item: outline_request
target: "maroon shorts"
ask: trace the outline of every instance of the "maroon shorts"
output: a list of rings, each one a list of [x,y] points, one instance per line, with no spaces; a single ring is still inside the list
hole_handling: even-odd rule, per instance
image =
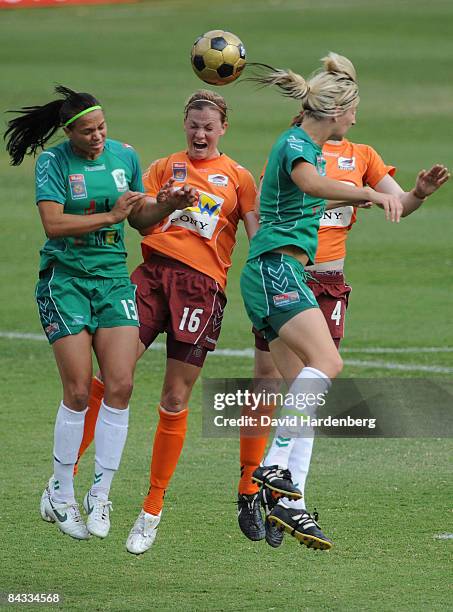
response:
[[[306,282],[313,292],[316,298],[320,308],[326,320],[331,335],[338,349],[341,340],[344,336],[345,316],[351,287],[345,283],[344,273],[340,272],[310,272],[311,276],[316,280]],[[263,337],[254,327],[253,332],[255,336],[255,346],[258,350],[267,351],[269,350],[267,341]]]
[[[132,282],[137,285],[136,298],[140,323],[140,340],[148,348],[159,333],[167,332],[167,356],[201,367],[208,351],[214,351],[220,332],[226,298],[221,288],[215,280],[177,260],[157,255],[153,255],[136,269],[131,276]]]

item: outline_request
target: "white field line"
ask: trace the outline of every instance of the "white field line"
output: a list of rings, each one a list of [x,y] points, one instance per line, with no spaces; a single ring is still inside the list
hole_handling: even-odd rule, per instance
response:
[[[433,537],[438,540],[453,540],[453,534],[451,533],[442,533],[440,534],[435,534]]]
[[[352,359],[345,359],[344,363],[351,366],[404,371],[416,371],[449,374],[453,373],[453,368],[435,365],[427,365],[407,364],[377,360],[373,361]],[[352,352],[357,353],[382,354],[383,353],[402,353],[406,354],[417,353],[453,352],[453,347],[407,347],[399,349],[397,348],[366,347],[358,348],[342,349],[342,353]],[[217,349],[211,356],[254,358],[254,349],[248,348],[246,349]],[[46,341],[45,335],[41,334],[0,331],[0,338],[40,341]],[[165,349],[165,344],[160,342],[156,342],[149,349],[160,351]]]

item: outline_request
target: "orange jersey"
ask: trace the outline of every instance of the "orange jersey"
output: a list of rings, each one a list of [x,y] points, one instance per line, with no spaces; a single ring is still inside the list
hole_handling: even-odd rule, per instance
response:
[[[360,187],[367,185],[374,187],[387,174],[394,175],[395,167],[386,165],[376,151],[368,145],[351,143],[344,138],[340,143],[325,143],[322,150],[326,163],[326,174],[329,178],[334,179]],[[349,231],[356,220],[356,210],[352,205],[326,211],[320,221],[320,227],[318,233],[318,245],[315,262],[319,263],[344,258],[346,254],[346,241]]]
[[[182,186],[187,183],[196,188],[199,193],[199,199],[196,205],[182,210],[176,210],[157,225],[152,227],[142,241],[142,252],[145,260],[153,253],[159,253],[178,260],[216,280],[225,289],[227,272],[231,264],[231,255],[236,242],[236,233],[239,221],[255,209],[256,186],[252,175],[235,161],[223,154],[216,158],[208,160],[192,160],[183,151],[155,161],[144,174],[143,179],[146,192],[155,197],[160,188],[171,178],[175,178],[175,185]]]

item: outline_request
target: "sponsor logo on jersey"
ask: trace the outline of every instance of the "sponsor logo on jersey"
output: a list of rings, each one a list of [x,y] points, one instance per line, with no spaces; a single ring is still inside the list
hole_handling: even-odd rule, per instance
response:
[[[128,185],[126,177],[125,170],[123,169],[116,169],[111,172],[111,173],[118,191],[120,192],[124,192],[128,190]]]
[[[72,199],[77,200],[75,199],[80,199],[87,198],[87,191],[84,174],[70,174],[69,177],[69,182]]]
[[[355,168],[355,157],[343,157],[339,156],[338,161],[338,168],[341,170],[354,170]]]
[[[182,182],[186,180],[187,176],[187,166],[185,162],[174,162],[172,165],[172,175],[175,181],[177,181]]]
[[[320,220],[320,227],[334,227],[343,228],[348,227],[351,223],[353,213],[354,209],[352,206],[345,206],[337,208],[334,209],[326,210]]]
[[[323,151],[323,156],[326,157],[338,157],[339,155],[338,153],[326,151]]]
[[[181,227],[196,232],[201,236],[207,239],[211,239],[213,235],[218,222],[220,211],[224,201],[223,198],[205,192],[199,191],[199,198],[197,204],[182,210],[177,210],[172,213],[162,228],[162,231],[166,231],[171,225]]]
[[[296,291],[290,291],[290,292],[274,295],[273,298],[274,305],[277,307],[285,306],[292,303],[299,302],[300,300],[299,293]]]
[[[229,179],[227,176],[219,174],[216,174],[212,175],[208,175],[208,181],[218,186],[221,186],[226,187],[228,184]]]
[[[99,164],[101,165],[91,166],[84,166],[84,171],[89,172],[101,171],[106,170],[106,168],[105,164]]]
[[[133,146],[129,144],[125,143],[123,143],[123,147],[131,149],[133,149]]]

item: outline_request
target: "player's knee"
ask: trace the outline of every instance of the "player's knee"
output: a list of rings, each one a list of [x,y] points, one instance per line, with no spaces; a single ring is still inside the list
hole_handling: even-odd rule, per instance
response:
[[[187,395],[183,390],[179,391],[175,389],[170,389],[164,392],[161,400],[161,404],[164,409],[169,412],[179,412],[183,410],[187,407],[187,402],[188,400]]]
[[[68,386],[70,387],[66,390],[65,396],[67,396],[65,403],[71,409],[77,411],[84,411],[88,404],[89,394],[89,390],[90,390],[88,385],[81,385],[73,384]]]
[[[108,382],[105,382],[105,395],[115,399],[113,399],[112,404],[127,404],[132,394],[133,388],[133,377],[129,375],[125,375],[123,376],[119,376]]]
[[[341,372],[343,368],[343,361],[340,355],[338,353],[335,355],[331,355],[328,366],[329,372],[326,372],[330,378],[336,378]]]

